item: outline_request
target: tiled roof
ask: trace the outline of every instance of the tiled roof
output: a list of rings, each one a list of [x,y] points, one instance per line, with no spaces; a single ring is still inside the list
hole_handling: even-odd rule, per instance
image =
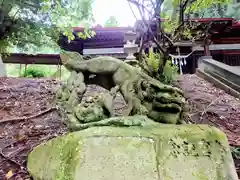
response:
[[[97,26],[92,28],[96,33],[96,36],[93,37],[89,39],[84,39],[86,40],[81,39],[76,36],[76,39],[68,43],[66,38],[61,40],[60,44],[63,49],[75,51],[82,52],[83,48],[86,49],[108,48],[119,48],[123,47],[124,43],[124,33],[135,28],[131,27],[103,27]],[[233,29],[237,29],[240,28],[240,23],[236,20],[232,18],[202,18],[200,19],[192,19],[189,21],[193,21],[202,23],[206,23],[213,22],[212,27],[211,25],[211,30],[213,34],[216,33],[217,35],[221,35],[225,34],[226,30],[230,31],[230,33],[234,32]],[[74,27],[73,30],[75,33],[83,31],[85,29],[82,27]],[[156,27],[152,26],[153,31],[155,31]],[[136,24],[138,23],[140,22],[136,22]]]

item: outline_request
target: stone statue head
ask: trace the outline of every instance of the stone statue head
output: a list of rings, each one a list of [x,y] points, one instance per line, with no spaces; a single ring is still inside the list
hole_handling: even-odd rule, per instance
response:
[[[87,123],[99,121],[110,117],[110,113],[109,111],[102,102],[99,96],[92,96],[94,97],[89,97],[86,101],[79,104],[75,107],[74,112],[75,116],[81,124],[82,123]]]
[[[81,61],[84,60],[84,57],[80,54],[77,52],[72,52],[64,51],[60,53],[60,56],[61,62],[65,67],[66,68],[70,71],[73,71],[74,69],[75,68],[71,67],[71,65],[67,63],[70,59],[72,59],[77,62],[77,61]]]
[[[177,124],[184,120],[184,116],[186,111],[186,102],[182,91],[178,88],[163,84],[160,82],[154,79],[148,79],[143,78],[138,84],[139,95],[141,98],[142,104],[147,108],[148,112],[148,117],[158,122],[163,123]]]

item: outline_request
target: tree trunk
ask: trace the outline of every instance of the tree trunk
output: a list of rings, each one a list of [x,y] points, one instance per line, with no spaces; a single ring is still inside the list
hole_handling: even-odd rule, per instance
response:
[[[163,74],[164,68],[166,64],[169,59],[169,53],[167,52],[163,54],[163,58],[162,63],[159,67],[158,72],[161,76]]]

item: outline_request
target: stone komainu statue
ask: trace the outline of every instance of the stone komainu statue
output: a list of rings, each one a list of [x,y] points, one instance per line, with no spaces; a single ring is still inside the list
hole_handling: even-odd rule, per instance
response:
[[[64,122],[73,128],[80,129],[84,124],[93,122],[96,124],[102,120],[112,117],[112,102],[117,92],[121,93],[128,106],[128,107],[122,114],[124,117],[129,116],[139,115],[147,117],[149,120],[161,123],[181,124],[186,116],[186,102],[183,93],[180,89],[162,83],[146,74],[138,68],[132,66],[122,61],[112,57],[104,56],[93,58],[85,61],[80,54],[73,52],[65,52],[60,55],[63,65],[72,73],[66,84],[60,88],[56,95],[57,101],[56,101],[61,113],[65,118]],[[100,94],[87,102],[81,102],[83,96],[86,90],[86,84],[90,84],[92,83],[97,84],[110,91],[110,94]],[[89,76],[94,75],[95,82]]]

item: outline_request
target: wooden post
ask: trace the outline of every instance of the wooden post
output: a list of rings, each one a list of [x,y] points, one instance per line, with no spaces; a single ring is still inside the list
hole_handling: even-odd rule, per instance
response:
[[[208,40],[207,38],[204,42],[204,55],[207,56],[211,56],[211,53],[209,48],[210,42],[209,38]]]
[[[22,74],[22,64],[20,64],[19,75],[20,78]]]
[[[59,68],[60,72],[59,77],[61,81],[62,72],[61,68],[62,70],[61,66],[62,67],[60,63]]]
[[[6,73],[5,66],[2,60],[2,56],[0,53],[0,77],[2,77],[6,76]]]
[[[29,64],[25,64],[24,68],[24,72],[23,76],[27,76],[27,65]]]

